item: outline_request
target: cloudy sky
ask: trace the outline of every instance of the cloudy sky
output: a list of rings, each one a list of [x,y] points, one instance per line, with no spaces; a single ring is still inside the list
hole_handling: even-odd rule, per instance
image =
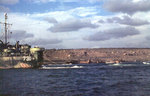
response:
[[[62,48],[66,49],[75,48],[127,48],[135,47],[142,48],[150,48],[150,0],[0,0],[0,22],[4,22],[4,13],[7,12],[8,14],[8,22],[14,25],[9,26],[9,32],[13,32],[9,34],[9,39],[12,44],[19,39],[21,43],[26,44],[26,43],[30,44],[44,47],[49,49],[54,48]],[[4,29],[1,23],[0,32],[0,40],[4,35]]]

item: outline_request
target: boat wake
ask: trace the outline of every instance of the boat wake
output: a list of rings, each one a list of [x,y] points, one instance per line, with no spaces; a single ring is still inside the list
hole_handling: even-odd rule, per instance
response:
[[[134,66],[149,66],[150,64],[150,63],[144,63],[132,64],[125,64],[115,63],[113,64],[109,64],[109,66],[114,66],[118,67],[116,66],[123,67],[128,67],[131,66],[129,67]]]
[[[146,61],[148,62],[143,62],[143,64],[150,65],[150,61]]]
[[[73,66],[60,66],[56,67],[50,66],[44,66],[40,69],[70,69],[81,68],[85,68],[83,66],[79,66],[75,65]]]

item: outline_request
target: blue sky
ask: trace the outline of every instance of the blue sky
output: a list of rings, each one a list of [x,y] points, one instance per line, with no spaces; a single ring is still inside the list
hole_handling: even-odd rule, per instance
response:
[[[9,37],[10,42],[13,43],[18,40],[22,43],[27,43],[44,47],[49,48],[62,48],[66,49],[75,48],[118,48],[122,48],[126,47],[129,48],[133,47],[144,48],[149,48],[150,46],[149,40],[150,40],[150,0],[0,0],[0,18],[0,22],[4,22],[4,18],[3,14],[7,12],[8,14],[8,22],[14,24],[9,28],[12,33]],[[0,33],[3,34],[4,29],[1,23]],[[0,34],[1,40],[3,36]]]
[[[15,3],[17,4],[12,4],[2,3],[1,5],[8,7],[9,7],[10,10],[11,8],[11,12],[15,12],[28,13],[43,12],[41,13],[45,12],[54,11],[62,11],[75,8],[83,6],[81,7],[90,7],[88,6],[97,7],[99,9],[101,6],[103,2],[101,1],[97,1],[96,3],[96,1],[92,3],[85,1],[85,2],[77,0],[80,2],[75,2],[75,0],[73,2],[73,0],[69,2],[68,1],[70,0],[63,2],[63,0],[58,0],[55,2],[51,0],[51,2],[47,0],[19,0],[21,1],[17,0],[19,1]],[[7,1],[9,0],[5,0]]]

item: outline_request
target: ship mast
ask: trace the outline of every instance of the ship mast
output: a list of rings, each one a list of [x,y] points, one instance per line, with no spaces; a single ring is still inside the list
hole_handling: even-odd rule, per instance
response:
[[[3,14],[5,15],[5,24],[4,22],[5,28],[5,44],[7,44],[7,13]]]
[[[8,36],[8,25],[13,25],[8,23],[7,22],[7,18],[8,20],[7,13],[4,14],[5,18],[5,22],[4,23],[0,22],[2,24],[4,24],[5,28],[5,37],[4,35],[5,39],[5,42],[4,42],[7,46],[8,40],[7,42]]]

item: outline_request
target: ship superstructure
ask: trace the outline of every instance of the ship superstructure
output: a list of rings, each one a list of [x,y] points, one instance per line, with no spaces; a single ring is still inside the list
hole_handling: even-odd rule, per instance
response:
[[[5,37],[4,41],[0,40],[0,68],[36,68],[40,66],[43,60],[43,54],[44,48],[41,48],[37,47],[31,48],[31,45],[25,44],[19,44],[19,41],[15,42],[17,43],[13,45],[11,44],[9,44],[8,39],[8,35],[7,37],[8,31],[7,32],[8,28],[7,26],[12,24],[7,23],[7,12],[5,15],[5,21],[4,23],[0,22],[2,24],[4,24],[5,28],[5,32],[4,37]]]

